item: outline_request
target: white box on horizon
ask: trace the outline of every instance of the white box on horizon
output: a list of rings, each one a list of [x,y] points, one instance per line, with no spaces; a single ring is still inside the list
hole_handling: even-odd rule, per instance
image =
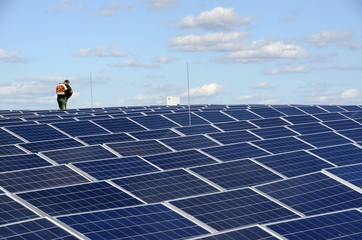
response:
[[[180,105],[180,97],[176,96],[167,96],[167,105],[170,106],[175,106]]]

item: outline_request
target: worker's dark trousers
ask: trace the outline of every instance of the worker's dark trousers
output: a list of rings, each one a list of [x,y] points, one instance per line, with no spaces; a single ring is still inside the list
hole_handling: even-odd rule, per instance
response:
[[[67,110],[66,109],[67,98],[65,97],[63,98],[61,98],[57,99],[59,107],[59,109],[63,110]]]

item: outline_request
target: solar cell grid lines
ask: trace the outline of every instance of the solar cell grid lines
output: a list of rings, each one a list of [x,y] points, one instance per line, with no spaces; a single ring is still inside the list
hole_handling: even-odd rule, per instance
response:
[[[138,139],[139,140],[158,139],[175,137],[179,137],[180,135],[170,129],[160,129],[158,130],[152,130],[146,131],[134,132],[128,133],[132,136]]]
[[[118,153],[122,156],[134,156],[138,155],[140,156],[144,156],[162,153],[169,152],[173,151],[156,140],[145,140],[141,141],[124,142],[118,143],[110,143],[105,145],[112,149]]]
[[[274,109],[269,107],[267,108],[263,107],[265,108],[251,108],[250,111],[264,118],[273,118],[277,117],[286,116],[283,113],[278,111]]]
[[[299,133],[300,134],[309,134],[318,133],[322,132],[333,131],[332,129],[320,123],[308,123],[304,124],[300,124],[290,125],[286,127],[289,128]]]
[[[314,148],[306,143],[305,143],[301,141],[294,137],[282,137],[284,138],[279,138],[263,140],[256,141],[252,142],[254,144],[265,150],[274,154],[286,152],[290,152],[300,150],[309,149]]]
[[[259,136],[264,139],[277,138],[292,136],[295,136],[299,134],[283,126],[279,126],[277,127],[271,127],[267,128],[255,129],[250,130],[250,132],[254,133],[255,135]],[[261,140],[259,139],[254,139],[257,140]]]
[[[149,129],[159,129],[175,127],[179,127],[179,125],[165,118],[160,115],[152,115],[148,116],[141,116],[131,117],[132,120],[142,125]]]
[[[223,130],[224,131],[229,131],[242,130],[258,128],[256,126],[246,121],[233,121],[235,122],[217,123],[213,124],[218,128]]]
[[[350,165],[348,166],[331,168],[326,170],[327,171],[344,180],[362,189],[362,163],[360,164]]]
[[[187,136],[174,138],[162,139],[160,141],[165,144],[178,151],[190,149],[198,149],[215,146],[218,146],[219,144],[203,135],[193,135],[191,136]]]
[[[296,136],[300,139],[316,147],[322,147],[338,145],[347,144],[352,142],[349,140],[333,132],[326,132],[324,133],[319,133],[306,135],[300,136]]]
[[[255,114],[250,111],[246,110],[227,110],[223,112],[231,116],[236,119],[241,120],[247,120],[256,119],[260,119],[261,117]]]
[[[282,118],[288,121],[294,124],[311,123],[316,122],[321,122],[318,119],[310,115],[301,115],[297,116],[286,116]]]
[[[43,141],[39,141],[26,143],[23,143],[17,144],[21,147],[32,153],[37,153],[43,151],[59,149],[70,148],[83,146],[85,145],[76,140],[71,138],[63,138],[65,139],[60,139]]]
[[[51,164],[43,158],[36,154],[18,154],[20,155],[0,156],[0,172],[14,171],[23,169],[40,167],[52,165]]]
[[[243,142],[258,140],[262,139],[246,131],[232,131],[230,132],[214,133],[206,134],[209,136],[214,139],[223,144],[229,144]]]
[[[67,124],[60,123],[56,123],[52,124],[52,125],[61,130],[72,136],[76,137],[77,136],[91,135],[100,134],[104,134],[109,133],[109,132],[102,128],[96,125],[89,121],[75,121],[77,122],[65,123]]]
[[[30,142],[36,141],[40,141],[58,139],[67,138],[68,136],[46,124],[40,124],[36,125],[14,126],[7,127],[5,128]]]
[[[146,130],[146,128],[136,123],[125,117],[121,117],[121,118],[110,119],[102,120],[94,120],[94,122],[105,128],[114,133],[126,132],[130,132]]]
[[[193,113],[190,114],[186,112],[185,113],[181,113],[165,114],[163,115],[167,118],[170,119],[175,122],[182,126],[189,126],[190,124],[190,117],[191,119],[191,123],[192,125],[196,125],[209,124],[209,122],[201,118]]]
[[[207,236],[198,238],[196,239],[203,240],[222,240],[226,239],[230,240],[245,239],[252,239],[273,240],[277,240],[278,238],[265,231],[259,227],[251,227],[249,228],[245,228],[237,230],[230,231],[224,232],[218,234],[214,234]]]
[[[11,223],[24,220],[33,218],[38,217],[38,215],[8,196],[4,194],[0,194],[0,225]]]
[[[305,112],[309,113],[310,114],[326,113],[327,113],[327,111],[317,106],[298,106],[298,108]]]
[[[345,130],[357,128],[361,128],[362,125],[355,121],[347,119],[347,120],[328,121],[324,122],[323,123],[329,127],[337,131],[340,130]]]
[[[111,134],[92,135],[90,136],[82,136],[78,137],[78,139],[87,144],[91,145],[107,143],[117,142],[134,141],[135,139],[125,133],[113,133]]]
[[[250,120],[250,122],[261,128],[268,127],[278,126],[282,126],[289,125],[289,123],[280,118],[268,118],[264,119]]]
[[[175,129],[183,134],[188,135],[202,134],[209,133],[217,132],[221,132],[221,131],[211,125],[198,125],[194,126],[191,126],[175,128]]]
[[[197,115],[207,120],[212,123],[227,122],[231,121],[235,121],[236,120],[219,111],[207,111],[205,112],[200,112],[194,113]]]
[[[3,145],[1,146],[0,147],[0,156],[10,155],[25,154],[26,152],[17,147],[18,146],[12,145]]]

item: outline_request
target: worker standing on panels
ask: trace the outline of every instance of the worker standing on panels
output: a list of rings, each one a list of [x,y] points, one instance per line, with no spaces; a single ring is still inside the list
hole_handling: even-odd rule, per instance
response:
[[[70,81],[69,80],[65,80],[64,82],[59,84],[56,88],[57,97],[57,101],[60,109],[62,110],[66,110],[66,106],[67,100],[71,97],[73,93],[72,89],[69,85]]]

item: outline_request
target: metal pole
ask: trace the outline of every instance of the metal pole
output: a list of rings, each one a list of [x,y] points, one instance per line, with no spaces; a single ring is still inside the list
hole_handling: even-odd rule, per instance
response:
[[[191,117],[190,102],[190,97],[189,82],[189,76],[188,61],[187,64],[187,75],[188,91],[188,98],[189,114],[189,124],[191,127]]]
[[[93,108],[93,99],[92,84],[92,72],[90,72],[90,80],[91,94],[91,105],[92,111],[94,111]]]

